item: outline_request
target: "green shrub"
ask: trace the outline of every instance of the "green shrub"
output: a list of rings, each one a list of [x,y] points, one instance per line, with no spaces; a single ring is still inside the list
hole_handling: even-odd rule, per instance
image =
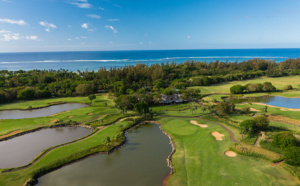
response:
[[[257,128],[262,129],[266,129],[269,125],[270,122],[268,118],[262,115],[259,115],[255,117],[254,120],[256,124]]]
[[[239,126],[240,126],[241,133],[255,133],[256,131],[256,124],[254,120],[255,119],[250,119],[246,120],[243,120],[245,121],[241,122]]]
[[[235,85],[230,88],[230,92],[233,94],[240,94],[244,92],[245,88],[244,86],[240,85]]]
[[[295,146],[297,145],[296,140],[297,139],[293,136],[292,132],[284,131],[285,132],[281,132],[275,135],[274,135],[273,139],[272,144],[283,149],[290,147]]]
[[[292,85],[288,85],[284,86],[283,90],[292,90],[293,89]]]
[[[300,147],[288,147],[290,148],[286,149],[285,158],[285,162],[291,165],[293,165],[300,166]]]

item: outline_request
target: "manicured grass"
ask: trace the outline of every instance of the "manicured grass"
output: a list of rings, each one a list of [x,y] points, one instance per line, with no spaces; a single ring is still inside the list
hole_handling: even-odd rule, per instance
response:
[[[6,104],[1,104],[0,106],[0,110],[17,109],[21,109],[19,110],[26,109],[30,106],[33,108],[43,107],[51,105],[53,103],[61,102],[78,103],[84,103],[89,104],[90,102],[91,101],[87,98],[89,97],[64,97],[60,98],[52,98],[36,100],[28,101],[20,101],[12,103]],[[107,102],[108,106],[113,106],[113,104],[112,100],[109,99],[107,94],[97,94],[97,96],[95,100],[93,100],[93,104],[96,106],[103,106],[103,102]]]
[[[233,158],[227,157],[223,154],[234,143],[229,140],[229,133],[219,126],[212,123],[203,121],[198,119],[198,123],[208,125],[208,128],[204,129],[189,123],[190,119],[166,118],[160,118],[159,122],[163,123],[163,129],[167,131],[172,137],[176,145],[176,152],[171,159],[175,169],[175,172],[168,181],[168,185],[298,185],[296,178],[291,175],[288,171],[280,167],[273,167],[270,162],[260,159],[238,155]],[[216,141],[210,132],[217,131],[225,135],[224,141]]]
[[[230,93],[230,87],[237,84],[245,85],[249,83],[257,83],[270,82],[278,89],[283,89],[284,86],[288,85],[292,85],[293,87],[298,89],[299,88],[300,76],[290,76],[286,77],[273,78],[267,77],[262,77],[249,80],[237,81],[228,82],[214,85],[210,86],[201,86],[189,87],[195,89],[200,89],[201,91],[201,93],[228,93],[226,94]],[[289,92],[289,96],[291,94],[293,94]],[[298,97],[300,95],[299,93]]]
[[[0,185],[3,186],[10,185],[8,186],[18,185],[22,185],[29,179],[31,174],[36,171],[45,167],[49,166],[53,163],[68,157],[83,150],[99,146],[105,144],[106,137],[110,137],[111,139],[117,134],[119,130],[119,126],[122,125],[125,127],[132,124],[126,121],[124,121],[107,127],[98,133],[84,140],[68,145],[58,148],[45,155],[42,159],[32,166],[26,169],[14,172],[8,173],[0,173]]]

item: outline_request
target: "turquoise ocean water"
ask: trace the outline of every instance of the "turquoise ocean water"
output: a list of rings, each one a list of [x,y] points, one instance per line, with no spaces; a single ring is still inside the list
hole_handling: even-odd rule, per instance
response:
[[[214,49],[210,50],[164,50],[142,51],[108,51],[76,52],[46,52],[24,53],[0,53],[0,70],[9,70],[14,71],[18,70],[47,69],[45,70],[52,69],[57,70],[62,68],[71,71],[84,70],[88,69],[89,71],[96,70],[102,67],[110,68],[111,67],[121,67],[127,65],[135,65],[138,63],[144,63],[149,65],[159,63],[174,62],[184,62],[188,60],[193,61],[207,61],[207,62],[219,60],[219,61],[238,62],[255,58],[270,60],[274,60],[277,62],[283,61],[290,58],[296,58],[300,57],[300,49]]]

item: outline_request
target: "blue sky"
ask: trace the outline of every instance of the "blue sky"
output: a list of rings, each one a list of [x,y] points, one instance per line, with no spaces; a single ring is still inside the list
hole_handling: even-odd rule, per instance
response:
[[[131,50],[186,49],[259,48],[300,48],[300,0],[185,0],[0,0],[0,52],[49,51]]]

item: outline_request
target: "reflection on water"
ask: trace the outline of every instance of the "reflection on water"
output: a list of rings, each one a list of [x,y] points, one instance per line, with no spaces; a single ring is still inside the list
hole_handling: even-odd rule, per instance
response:
[[[270,97],[253,98],[249,99],[232,99],[231,101],[234,103],[244,103],[259,102],[274,106],[283,107],[287,108],[300,109],[300,98],[289,98],[277,96],[272,96]]]
[[[17,167],[25,165],[29,163],[41,152],[46,149],[50,147],[69,142],[87,135],[92,132],[90,129],[79,127],[62,127],[60,128],[53,128],[45,129],[14,138],[9,140],[0,142],[0,168],[8,168]]]
[[[166,159],[172,150],[168,137],[163,134],[157,125],[147,124],[148,125],[143,125],[132,130],[127,134],[127,144],[110,154],[101,154],[95,155],[83,160],[64,167],[41,177],[38,185],[47,186],[63,186],[67,185],[78,186],[86,185],[91,186],[103,186],[101,185],[110,186],[155,186],[160,185],[164,177],[169,173],[170,169],[167,165]]]
[[[63,112],[69,110],[73,110],[75,109],[87,107],[89,105],[78,103],[65,103],[67,104],[55,105],[44,108],[32,110],[8,110],[0,111],[0,119],[15,119],[32,118],[49,116],[58,113]]]

